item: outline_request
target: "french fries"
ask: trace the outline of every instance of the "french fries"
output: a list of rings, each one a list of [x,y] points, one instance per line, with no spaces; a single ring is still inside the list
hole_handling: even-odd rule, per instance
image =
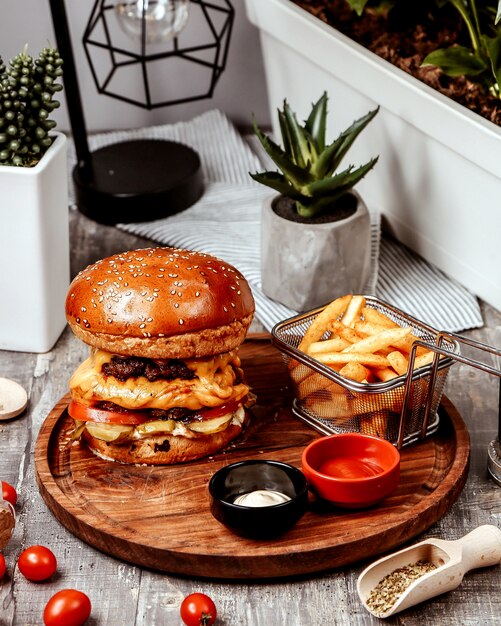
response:
[[[298,347],[302,352],[307,352],[311,344],[320,340],[327,330],[329,321],[334,320],[343,315],[353,296],[350,294],[337,299],[324,308],[322,312],[316,317],[308,328]]]
[[[370,370],[361,364],[357,362],[348,362],[339,372],[343,377],[349,378],[358,382],[368,382],[370,375]]]
[[[378,324],[387,327],[394,328],[398,326],[395,322],[376,309],[364,306],[361,311],[361,315],[366,322],[370,322],[374,324]]]
[[[370,383],[390,380],[407,373],[409,366],[409,356],[414,343],[418,338],[409,327],[402,327],[383,313],[368,306],[363,296],[349,294],[333,301],[318,314],[309,327],[299,345],[299,349],[324,364],[338,371],[341,375],[354,381]],[[416,369],[433,361],[433,351],[418,345],[414,365]]]
[[[351,345],[350,341],[347,340],[339,336],[336,337],[336,338],[323,341],[315,342],[310,345],[308,353],[313,356],[317,354],[327,353],[332,352],[339,352]]]
[[[390,328],[399,328],[397,325],[391,326],[365,321],[359,321],[354,324],[354,329],[360,336],[367,336],[374,335]],[[409,334],[393,342],[393,345],[402,351],[408,353],[410,353],[413,344],[416,339],[415,335]],[[418,346],[417,351],[417,355],[422,355],[430,351],[422,346]],[[383,315],[377,311],[374,311],[379,315]]]
[[[329,324],[329,329],[339,337],[347,341],[351,344],[357,343],[359,341],[364,338],[364,335],[336,320]]]
[[[388,360],[386,357],[368,352],[349,353],[343,350],[343,352],[324,354],[318,354],[316,357],[317,360],[327,365],[334,365],[352,363],[358,363],[367,366],[377,368],[384,368],[390,365]]]
[[[349,303],[343,316],[343,324],[346,326],[351,326],[360,319],[362,310],[365,306],[366,302],[364,297],[359,295],[354,295]]]
[[[381,311],[370,307],[363,296],[349,294],[331,302],[313,320],[300,341],[298,348],[313,359],[336,372],[345,379],[369,386],[407,375],[410,365],[410,356],[415,343],[419,338],[410,326],[401,326]],[[394,439],[399,427],[398,421],[404,401],[405,384],[399,380],[397,385],[381,389],[375,387],[368,389],[343,383],[339,378],[335,381],[294,359],[290,359],[288,366],[302,406],[313,415],[332,422],[343,429]],[[423,405],[428,383],[427,377],[417,377],[413,382],[409,408],[415,412]],[[415,350],[414,368],[418,369],[433,362],[435,352],[426,346],[418,345]]]
[[[375,353],[395,344],[395,342],[407,336],[411,332],[411,328],[388,328],[374,335],[369,336],[352,345],[344,350],[344,352],[357,353]]]
[[[405,374],[408,369],[408,360],[400,351],[396,350],[391,352],[387,355],[388,362],[389,361],[391,366],[395,371],[399,375]]]

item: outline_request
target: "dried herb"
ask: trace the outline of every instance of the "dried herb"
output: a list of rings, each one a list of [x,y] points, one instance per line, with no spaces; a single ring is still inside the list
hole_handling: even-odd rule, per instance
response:
[[[375,613],[379,615],[383,615],[392,608],[404,591],[416,580],[425,574],[437,568],[432,562],[421,560],[417,562],[397,569],[384,577],[370,593],[366,601],[367,606]]]

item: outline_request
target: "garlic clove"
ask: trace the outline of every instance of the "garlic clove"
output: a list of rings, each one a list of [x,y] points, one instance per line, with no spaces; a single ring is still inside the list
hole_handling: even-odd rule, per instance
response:
[[[6,378],[0,378],[0,420],[6,420],[15,417],[23,412],[27,406],[28,400],[26,391],[21,385],[14,381]]]

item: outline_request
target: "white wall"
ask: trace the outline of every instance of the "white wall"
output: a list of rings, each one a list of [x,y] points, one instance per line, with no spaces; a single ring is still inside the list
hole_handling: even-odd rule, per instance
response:
[[[267,125],[270,120],[267,104],[266,88],[258,32],[247,20],[243,0],[231,0],[235,11],[235,19],[226,70],[221,76],[215,90],[214,97],[187,104],[164,107],[150,111],[115,99],[97,92],[83,49],[82,34],[95,0],[65,0],[72,39],[82,100],[88,131],[134,128],[191,119],[196,115],[212,108],[218,108],[224,111],[234,123],[240,126],[249,126],[254,112],[260,124]],[[0,12],[0,54],[6,63],[28,43],[28,51],[34,56],[49,42],[54,46],[55,40],[48,0],[17,0],[10,2],[3,0]],[[55,115],[59,130],[69,131],[69,124],[64,96],[61,96],[61,107]]]

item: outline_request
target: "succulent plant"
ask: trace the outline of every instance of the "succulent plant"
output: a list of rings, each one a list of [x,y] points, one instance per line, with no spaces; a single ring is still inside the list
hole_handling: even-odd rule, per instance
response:
[[[56,122],[50,118],[53,110],[60,106],[53,95],[64,88],[57,81],[62,75],[62,60],[57,50],[48,47],[43,49],[35,60],[28,54],[26,45],[24,50],[12,59],[7,68],[0,57],[0,165],[9,165],[27,167],[35,166],[53,142],[50,131],[56,126]]]
[[[310,115],[302,127],[298,122],[296,116],[285,99],[282,111],[278,110],[279,121],[283,144],[283,149],[261,131],[254,118],[253,128],[264,149],[280,170],[250,174],[253,179],[276,190],[281,194],[295,200],[295,209],[301,217],[310,218],[322,213],[336,212],[336,200],[351,190],[374,166],[378,157],[357,168],[352,165],[337,173],[342,160],[359,134],[376,115],[379,107],[357,120],[331,143],[327,146],[325,139],[328,96],[325,92],[313,106]]]

